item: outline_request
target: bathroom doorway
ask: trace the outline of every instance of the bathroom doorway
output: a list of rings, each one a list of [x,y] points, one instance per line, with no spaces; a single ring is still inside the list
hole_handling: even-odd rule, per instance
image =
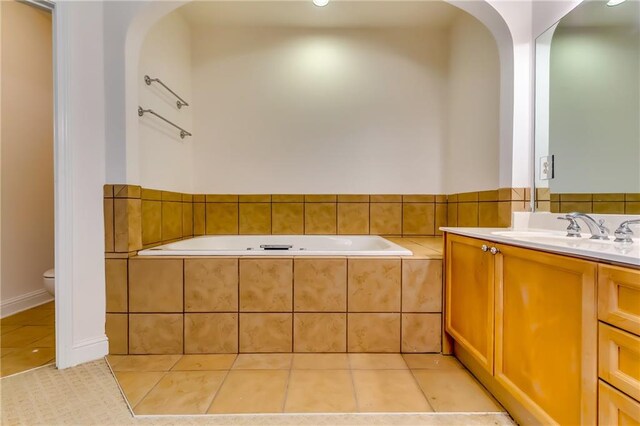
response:
[[[0,2],[1,64],[1,174],[1,248],[0,329],[2,334],[0,342],[0,376],[4,377],[55,361],[55,309],[53,300],[54,260],[54,98],[52,10],[47,3],[10,0]]]

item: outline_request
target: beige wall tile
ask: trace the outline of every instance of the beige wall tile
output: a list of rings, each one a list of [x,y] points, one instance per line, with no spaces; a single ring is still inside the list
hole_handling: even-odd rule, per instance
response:
[[[604,214],[624,214],[624,202],[593,202],[593,213]]]
[[[451,194],[447,195],[447,202],[450,203],[457,203],[458,201],[458,195],[456,194]]]
[[[271,201],[271,195],[269,194],[252,194],[248,195],[239,195],[239,202],[242,203],[270,203]]]
[[[403,235],[434,235],[435,227],[435,203],[403,203]]]
[[[337,195],[321,194],[313,194],[309,195],[305,195],[303,200],[307,203],[335,203],[337,200]]]
[[[206,233],[205,224],[205,215],[206,217],[205,208],[205,203],[193,203],[193,229],[194,235],[203,235]]]
[[[285,235],[289,234],[294,235],[300,235],[304,233],[304,203],[273,203],[272,205],[272,234],[278,234]]]
[[[162,240],[164,241],[176,239],[182,237],[182,202],[176,202],[162,201]]]
[[[370,195],[370,202],[373,203],[401,203],[402,201],[402,195],[380,194],[376,194],[378,195]]]
[[[156,243],[162,241],[162,201],[155,201],[141,200],[142,218],[142,244],[145,245]]]
[[[114,197],[119,198],[141,198],[141,187],[134,185],[114,185],[113,188],[114,193]]]
[[[402,232],[402,203],[372,203],[370,206],[370,233],[373,235],[400,235]]]
[[[205,203],[206,201],[206,196],[202,194],[193,194],[193,202],[196,203]]]
[[[488,190],[486,191],[480,191],[478,194],[478,200],[481,201],[498,201],[499,197],[498,192],[498,190]]]
[[[354,370],[352,374],[359,406],[361,412],[427,412],[432,411],[420,389],[409,370]]]
[[[240,259],[240,311],[265,312],[292,312],[292,285],[293,263],[292,259]]]
[[[480,227],[495,227],[499,226],[498,202],[480,202],[478,206],[478,219]]]
[[[182,236],[185,237],[189,236],[193,236],[193,204],[189,202],[182,202]]]
[[[224,194],[207,194],[206,197],[206,202],[209,203],[237,203],[239,199],[238,195]]]
[[[114,222],[114,199],[103,199],[104,223],[105,247],[105,252],[113,252],[115,249],[115,239],[114,231],[115,233]]]
[[[292,314],[288,313],[241,313],[240,316],[239,348],[241,353],[265,353],[288,352],[292,352]]]
[[[238,259],[185,259],[184,283],[185,311],[190,312],[237,312],[238,308]]]
[[[183,314],[129,314],[129,354],[179,354],[183,353]]]
[[[127,265],[127,259],[105,259],[106,291],[106,312],[127,312],[128,306]]]
[[[214,414],[266,413],[281,413],[284,404],[289,376],[289,370],[268,370],[256,371],[234,370],[229,373],[207,413]]]
[[[357,406],[350,373],[345,370],[293,370],[290,377],[289,388],[284,408],[284,412],[296,413],[313,412],[311,413],[324,412],[334,413],[341,412],[357,412]]]
[[[511,225],[512,212],[511,209],[511,201],[499,201],[498,204],[498,227],[510,227]]]
[[[192,203],[193,201],[193,197],[195,197],[191,194],[187,194],[183,193],[181,195],[181,201],[187,203]]]
[[[591,202],[593,199],[593,195],[589,193],[560,193],[560,203],[569,202]]]
[[[560,211],[564,213],[573,212],[592,213],[593,207],[592,202],[578,202],[568,201],[570,202],[560,201]]]
[[[346,352],[346,314],[342,313],[296,313],[294,316],[294,352]]]
[[[401,259],[359,259],[349,258],[348,263],[348,312],[400,312],[401,287]]]
[[[347,276],[347,259],[307,259],[295,258],[294,263],[294,309],[299,312],[320,312],[324,311],[339,312],[346,312]]]
[[[272,202],[275,203],[300,203],[304,202],[304,195],[288,194],[276,194],[272,195]]]
[[[369,203],[338,203],[337,210],[337,218],[338,234],[347,235],[365,235],[369,234]]]
[[[131,258],[129,262],[129,312],[183,312],[183,261],[178,259],[151,259]]]
[[[479,201],[479,196],[478,192],[468,192],[464,193],[461,193],[457,194],[457,198],[459,203],[466,202],[475,202]]]
[[[103,184],[103,197],[106,198],[113,198],[114,194],[114,190],[113,185],[109,184],[105,184],[104,186]]]
[[[266,235],[271,234],[271,203],[240,203],[239,208],[239,233],[243,235]]]
[[[625,202],[640,202],[640,193],[626,193],[625,196]]]
[[[442,337],[441,333],[442,327],[441,314],[402,314],[402,352],[409,353],[413,352],[422,353],[428,352],[437,353],[441,352],[441,343]]]
[[[434,235],[443,235],[443,233],[439,228],[447,226],[447,211],[448,209],[447,204],[435,204],[435,224]]]
[[[536,200],[543,201],[550,201],[550,192],[549,188],[536,188]]]
[[[238,353],[238,314],[234,313],[186,313],[184,320],[184,336],[185,342],[184,347],[185,353],[195,354],[234,353]]]
[[[162,201],[182,202],[182,194],[180,193],[168,191],[161,191],[161,195]]]
[[[128,354],[128,338],[127,340],[128,332],[128,314],[119,314],[107,313],[106,316],[105,332],[109,341],[109,354]]]
[[[238,203],[206,203],[206,234],[211,235],[229,235],[238,234]]]
[[[625,194],[623,193],[595,193],[597,194],[592,194],[593,201],[596,202],[624,202],[625,200]]]
[[[305,234],[336,234],[336,203],[314,203],[305,203]]]
[[[114,199],[114,220],[115,250],[118,252],[131,252],[142,248],[141,223],[141,199],[123,198],[121,199]]]
[[[543,212],[550,212],[551,210],[551,203],[548,201],[540,201],[536,202],[536,211]]]
[[[144,200],[155,200],[159,201],[162,200],[162,191],[153,189],[141,188],[141,198]]]
[[[527,199],[527,192],[528,188],[511,188],[512,197],[512,201],[523,201]]]
[[[452,227],[458,226],[458,221],[457,217],[458,213],[458,204],[457,202],[455,203],[448,203],[447,206],[447,226],[454,226]]]
[[[442,266],[442,261],[438,260],[420,260],[402,259],[402,308],[403,312],[442,312],[442,291],[443,287]]]
[[[338,202],[341,203],[343,202],[348,203],[368,203],[369,201],[369,195],[359,195],[339,194],[338,197]]]
[[[468,202],[464,202],[462,203],[458,203],[458,222],[457,226],[464,227],[477,227],[479,222],[478,221],[478,203]]]
[[[625,214],[640,214],[640,202],[634,202],[626,201],[625,204]]]
[[[348,352],[387,352],[396,353],[400,352],[400,314],[392,313],[348,313]]]
[[[434,203],[435,201],[435,195],[419,195],[414,194],[410,195],[403,195],[402,197],[403,203]]]

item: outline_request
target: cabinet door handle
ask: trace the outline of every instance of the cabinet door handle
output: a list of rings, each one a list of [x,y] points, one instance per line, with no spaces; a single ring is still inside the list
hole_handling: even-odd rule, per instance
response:
[[[500,251],[499,249],[495,247],[491,247],[490,249],[490,253],[493,255],[495,255],[501,252]]]
[[[484,243],[481,247],[481,249],[483,252],[487,252],[489,249],[489,247],[485,244]]]

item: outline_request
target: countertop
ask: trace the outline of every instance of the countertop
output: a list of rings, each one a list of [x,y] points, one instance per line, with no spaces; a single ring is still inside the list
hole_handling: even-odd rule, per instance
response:
[[[636,267],[640,267],[640,240],[634,239],[634,244],[615,243],[612,238],[608,241],[589,240],[589,234],[583,234],[583,238],[552,238],[542,241],[532,241],[508,236],[496,235],[495,232],[502,232],[512,230],[505,228],[476,228],[454,227],[442,227],[442,231],[454,234],[522,247],[540,250],[560,254],[571,255],[598,261],[608,261]],[[536,229],[513,229],[513,231],[536,231]],[[547,229],[537,229],[542,232],[551,232]],[[556,230],[561,236],[562,232]]]

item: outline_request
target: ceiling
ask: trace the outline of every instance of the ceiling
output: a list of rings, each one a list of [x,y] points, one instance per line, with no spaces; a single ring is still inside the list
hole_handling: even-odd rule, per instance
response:
[[[228,27],[239,26],[262,27],[347,28],[383,28],[410,27],[447,28],[461,11],[443,1],[346,1],[334,0],[324,7],[316,7],[311,0],[305,1],[194,1],[178,9],[192,26],[209,26]]]

